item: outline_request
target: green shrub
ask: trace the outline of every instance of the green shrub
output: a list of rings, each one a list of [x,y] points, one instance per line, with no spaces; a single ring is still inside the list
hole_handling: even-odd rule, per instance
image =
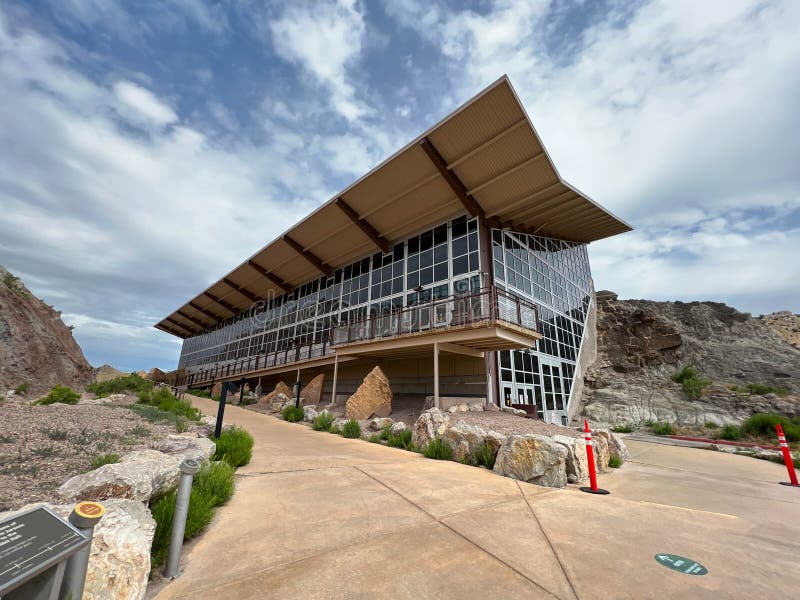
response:
[[[317,431],[329,431],[334,419],[332,415],[328,412],[324,411],[317,416],[312,423],[312,428]]]
[[[374,443],[378,443],[382,440],[381,439],[379,434],[373,434],[375,435],[371,435],[368,439],[369,442]]]
[[[106,454],[95,456],[91,461],[90,466],[90,470],[96,469],[104,465],[118,463],[120,460],[120,455],[111,453],[113,454]]]
[[[720,426],[716,423],[711,421],[704,423],[704,427],[708,429],[716,429]]]
[[[611,429],[613,432],[620,433],[631,433],[634,429],[633,425],[629,423],[624,423],[626,424],[621,424],[612,426]]]
[[[73,405],[77,404],[80,398],[80,393],[77,392],[66,386],[55,385],[46,396],[36,401],[36,404],[43,405],[49,405],[55,403],[60,403]]]
[[[331,425],[331,426],[328,430],[329,433],[337,435],[342,435],[342,429],[336,426]]]
[[[201,389],[187,389],[185,393],[199,397],[207,398],[211,398],[211,394],[209,391]]]
[[[130,375],[120,377],[102,382],[95,382],[88,385],[86,389],[90,392],[94,393],[99,397],[105,397],[112,394],[127,393],[141,394],[146,391],[151,391],[154,385],[153,382],[149,381],[134,373]]]
[[[27,393],[30,389],[31,385],[28,383],[24,383],[19,385],[15,388],[14,393],[17,395],[23,395]]]
[[[412,431],[405,429],[396,434],[389,433],[387,440],[389,446],[408,450],[412,449]]]
[[[298,422],[302,421],[304,417],[304,413],[302,407],[296,407],[293,403],[283,408],[281,414],[284,419],[289,422]]]
[[[251,459],[254,440],[252,436],[244,429],[237,427],[233,427],[222,432],[219,438],[213,439],[216,444],[216,449],[214,455],[213,460],[218,461],[224,461],[234,468],[248,464]]]
[[[139,393],[139,403],[157,408],[161,411],[184,417],[192,421],[198,422],[202,419],[202,414],[198,409],[194,408],[188,400],[181,400],[177,398],[165,387],[157,387]]]
[[[360,438],[361,434],[361,429],[359,423],[354,419],[350,419],[344,424],[342,432],[343,437],[353,439]]]
[[[609,459],[609,467],[613,468],[617,468],[621,467],[622,463],[622,459],[617,455],[612,455]]]
[[[738,440],[742,437],[742,435],[739,427],[735,425],[731,424],[725,424],[717,435],[721,439],[733,441]]]
[[[425,457],[440,460],[450,460],[452,457],[452,448],[448,442],[440,438],[433,438],[428,444],[424,450],[423,453]]]
[[[771,385],[752,383],[746,386],[746,390],[751,394],[758,395],[763,395],[772,393],[782,396],[788,395],[788,389]]]
[[[652,431],[657,435],[675,435],[675,430],[671,423],[666,423],[656,422],[651,427]]]
[[[672,375],[672,380],[682,385],[683,390],[688,399],[697,399],[701,397],[704,388],[711,384],[711,380],[702,379],[699,375],[696,370],[688,365]]]
[[[233,468],[225,463],[217,463],[204,466],[195,476],[191,492],[184,536],[184,540],[190,539],[198,534],[213,518],[215,507],[223,504],[229,500],[234,490]],[[151,549],[151,566],[155,567],[163,564],[168,552],[175,506],[176,492],[174,491],[152,501],[150,509],[156,524],[156,529]]]
[[[477,465],[485,467],[489,469],[493,469],[496,458],[496,453],[492,446],[485,442],[476,449],[474,458]]]
[[[389,437],[391,434],[391,425],[385,425],[382,429],[379,435],[381,440],[388,441]]]
[[[746,435],[766,438],[777,439],[776,427],[777,423],[782,425],[787,441],[794,442],[800,441],[800,425],[796,421],[784,416],[770,413],[757,413],[748,418],[741,426],[741,432]]]

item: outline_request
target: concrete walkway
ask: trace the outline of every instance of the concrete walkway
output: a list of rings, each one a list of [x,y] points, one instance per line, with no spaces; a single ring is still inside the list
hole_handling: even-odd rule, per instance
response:
[[[257,439],[252,462],[238,471],[236,495],[219,513],[209,528],[184,554],[183,575],[161,589],[156,598],[281,598],[526,598],[594,599],[599,598],[753,598],[794,597],[800,586],[800,571],[796,559],[800,551],[800,490],[775,484],[786,477],[780,465],[721,453],[631,441],[632,460],[618,471],[601,475],[600,483],[613,493],[607,497],[584,494],[575,488],[552,490],[503,478],[482,469],[428,459],[412,453],[324,433],[228,405],[225,421],[246,427]],[[671,570],[653,559],[663,552],[693,559],[708,568],[708,575],[693,576]],[[216,414],[217,403],[198,398],[193,403],[208,414]]]

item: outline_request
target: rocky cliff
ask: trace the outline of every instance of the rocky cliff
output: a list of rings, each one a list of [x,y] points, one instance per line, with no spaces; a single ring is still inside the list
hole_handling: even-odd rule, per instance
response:
[[[800,314],[794,314],[789,311],[781,311],[771,314],[760,316],[759,320],[763,322],[775,331],[779,335],[784,338],[787,342],[796,348],[800,349]]]
[[[58,312],[34,296],[17,277],[0,266],[0,390],[13,389],[22,384],[31,384],[31,394],[42,393],[58,383],[75,388],[82,388],[93,379],[93,370],[86,360],[70,329],[62,321]]]
[[[658,302],[642,300],[620,300],[613,292],[597,292],[597,358],[585,373],[581,412],[597,422],[642,424],[649,420],[692,424],[737,422],[756,412],[776,412],[792,415],[800,414],[800,351],[775,332],[767,323],[723,304],[711,302]],[[672,381],[672,375],[686,365],[695,368],[703,379],[710,381],[698,399],[690,399],[679,384]],[[775,389],[777,393],[749,393],[746,388],[750,383]]]

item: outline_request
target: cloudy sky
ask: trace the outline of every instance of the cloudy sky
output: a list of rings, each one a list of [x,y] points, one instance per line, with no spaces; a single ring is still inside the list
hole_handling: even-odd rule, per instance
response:
[[[564,178],[636,227],[635,232],[590,246],[596,288],[616,290],[623,297],[723,301],[755,314],[800,306],[800,1],[746,2],[731,0],[640,2],[483,0],[478,2],[417,0],[266,3],[253,1],[147,0],[64,0],[15,2],[0,3],[0,263],[21,277],[36,294],[63,311],[92,365],[109,363],[121,369],[175,368],[180,341],[151,327],[154,323],[488,84],[507,72]]]

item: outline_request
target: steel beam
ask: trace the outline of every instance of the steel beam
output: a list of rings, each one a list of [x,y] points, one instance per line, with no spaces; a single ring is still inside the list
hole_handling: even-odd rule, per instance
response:
[[[305,248],[295,240],[288,235],[284,234],[282,238],[287,245],[300,255],[308,262],[323,274],[329,276],[331,273],[331,268],[313,253]]]
[[[447,164],[443,157],[426,136],[420,143],[422,148],[436,167],[441,175],[455,193],[458,198],[467,210],[473,216],[485,216],[484,211],[477,201],[468,193],[465,185],[455,173],[447,168]]]
[[[378,231],[369,223],[364,219],[343,199],[340,197],[335,200],[335,203],[350,220],[380,249],[385,253],[391,252],[391,244],[387,239],[380,235]]]
[[[247,264],[278,287],[285,293],[289,293],[292,289],[291,285],[286,282],[281,278],[256,263],[252,260],[248,260]]]
[[[200,327],[204,329],[209,326],[180,310],[177,310],[176,313],[186,319],[194,323]]]
[[[191,300],[188,305],[216,321],[221,321],[226,318],[218,315],[211,311],[200,306]]]
[[[196,332],[191,329],[185,325],[182,324],[171,317],[166,317],[165,320],[188,332],[193,336]]]
[[[231,312],[235,315],[238,314],[239,310],[229,303],[214,295],[207,291],[203,294],[219,305],[225,308]]]
[[[256,302],[260,300],[258,296],[239,286],[226,277],[222,279],[224,283],[233,289],[238,293],[246,298],[252,302]]]

